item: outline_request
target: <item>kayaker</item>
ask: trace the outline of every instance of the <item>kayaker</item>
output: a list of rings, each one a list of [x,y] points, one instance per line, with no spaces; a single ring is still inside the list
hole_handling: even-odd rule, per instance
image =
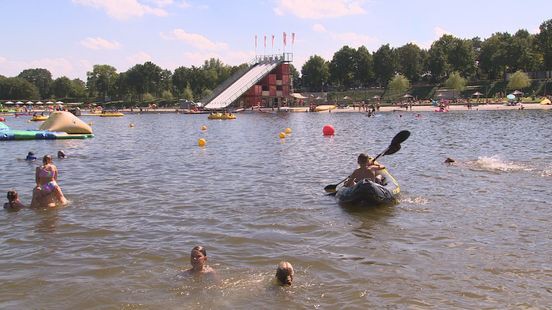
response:
[[[276,279],[279,285],[284,286],[291,286],[293,281],[294,271],[292,265],[288,262],[283,261],[279,263],[279,264],[276,271]]]
[[[347,180],[344,184],[345,187],[350,187],[354,185],[358,182],[364,179],[367,179],[374,182],[376,180],[376,176],[374,172],[370,167],[368,157],[366,154],[362,153],[357,157],[357,162],[360,167],[354,170]]]
[[[216,274],[215,270],[211,267],[206,264],[208,259],[206,251],[203,246],[196,246],[192,249],[190,257],[190,262],[193,267],[181,273],[181,275],[192,276],[206,275],[210,275],[214,276]]]

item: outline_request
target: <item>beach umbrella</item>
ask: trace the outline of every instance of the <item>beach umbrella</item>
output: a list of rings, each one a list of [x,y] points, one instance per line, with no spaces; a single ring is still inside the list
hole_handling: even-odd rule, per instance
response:
[[[19,105],[24,103],[21,101],[17,101],[16,104]]]
[[[381,97],[377,95],[376,95],[371,98],[375,99],[380,99]]]
[[[37,105],[41,105],[44,103],[41,101],[37,101],[36,103]]]
[[[63,102],[61,101],[56,101],[56,104],[63,104]]]
[[[45,103],[48,104],[50,105],[54,103],[55,102],[49,101]]]
[[[516,95],[523,95],[523,92],[516,90],[511,94],[518,96]]]
[[[12,105],[15,103],[11,101],[7,101],[7,102],[4,103],[8,105]]]
[[[516,96],[512,94],[509,94],[505,97],[507,97],[507,99],[511,100],[515,100],[516,98]]]
[[[483,95],[483,94],[479,92],[476,92],[471,95],[473,96],[477,96],[478,97]]]
[[[409,94],[406,94],[402,97],[405,98],[412,98],[413,96]]]
[[[348,100],[352,98],[348,96],[344,96],[343,98],[344,100]]]
[[[27,101],[26,104],[31,105],[34,103],[31,101]]]

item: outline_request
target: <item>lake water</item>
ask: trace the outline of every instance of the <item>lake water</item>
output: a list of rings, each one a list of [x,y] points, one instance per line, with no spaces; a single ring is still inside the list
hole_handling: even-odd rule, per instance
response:
[[[82,117],[85,122],[92,122],[96,138],[85,140],[0,142],[0,194],[4,203],[6,190],[17,189],[24,204],[30,202],[36,164],[23,161],[27,151],[33,151],[40,157],[64,149],[69,158],[54,161],[60,172],[59,183],[72,204],[62,209],[0,212],[0,309],[54,309],[113,308],[131,309],[342,308],[440,309],[445,308],[543,308],[552,307],[552,209],[549,200],[552,195],[552,111],[471,111],[467,112],[425,113],[417,119],[413,113],[382,113],[371,119],[360,113],[239,114],[236,121],[208,121],[206,115],[130,114],[120,118]],[[323,186],[339,182],[355,168],[358,153],[377,154],[385,149],[394,135],[403,129],[413,133],[398,153],[380,159],[401,184],[402,192],[398,205],[367,208],[339,206],[333,197],[324,195]],[[175,277],[180,270],[189,268],[189,252],[194,245],[205,245],[211,266],[217,269],[220,281],[215,283]],[[292,263],[296,270],[294,285],[284,289],[271,286],[277,264],[284,259]],[[8,118],[6,123],[14,129],[37,128],[37,124],[27,122],[30,117]],[[322,137],[322,126],[332,124],[337,132],[333,138]],[[289,126],[294,132],[283,141],[277,135]],[[447,156],[459,161],[452,167],[442,163]],[[199,137],[207,140],[206,148],[197,147]]]

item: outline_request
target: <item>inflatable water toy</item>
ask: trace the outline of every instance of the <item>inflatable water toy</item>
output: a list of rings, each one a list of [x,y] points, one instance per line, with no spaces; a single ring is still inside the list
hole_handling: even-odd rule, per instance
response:
[[[43,121],[47,120],[49,116],[41,115],[36,115],[32,117],[31,121]]]
[[[71,113],[66,111],[56,111],[51,113],[49,118],[40,126],[39,130],[58,132],[64,132],[70,134],[92,134],[92,128],[77,117]]]
[[[0,123],[0,141],[15,140],[40,140],[63,139],[83,139],[90,138],[94,136],[93,134],[69,134],[65,132],[61,132],[42,130],[13,130],[3,123]]]
[[[120,117],[124,116],[124,114],[120,112],[102,112],[102,113],[98,115],[101,117]]]
[[[397,196],[400,192],[400,186],[393,176],[389,173],[387,169],[383,169],[379,171],[382,177],[382,184],[365,179],[357,183],[351,187],[342,187],[337,191],[336,196],[339,203],[350,204],[361,203],[369,205],[387,204],[395,201]]]
[[[220,119],[221,120],[225,120],[236,119],[236,117],[234,114],[230,113],[211,113],[210,115],[209,113],[208,119],[212,120],[216,120]]]
[[[330,111],[334,109],[336,109],[336,105],[319,105],[314,108],[314,110],[315,112]]]
[[[552,103],[550,99],[546,98],[541,101],[540,102],[541,105],[550,105]]]

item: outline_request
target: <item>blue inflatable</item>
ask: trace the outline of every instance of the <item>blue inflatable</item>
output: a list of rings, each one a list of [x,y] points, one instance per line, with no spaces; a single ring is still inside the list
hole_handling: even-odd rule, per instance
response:
[[[60,132],[41,130],[13,130],[6,125],[0,121],[0,141],[15,140],[40,140],[63,139],[83,139],[90,138],[94,136],[93,134],[69,134],[65,132]]]

